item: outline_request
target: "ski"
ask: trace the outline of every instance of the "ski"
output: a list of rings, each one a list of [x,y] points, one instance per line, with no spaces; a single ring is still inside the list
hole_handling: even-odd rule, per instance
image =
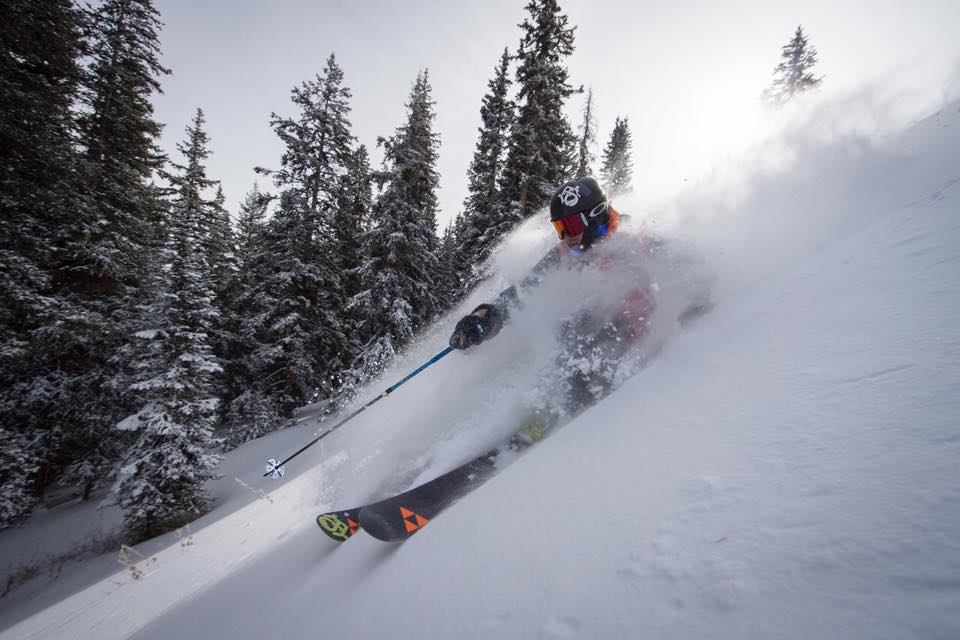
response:
[[[321,530],[332,539],[338,542],[343,542],[347,540],[357,533],[360,530],[359,517],[360,508],[323,513],[317,516],[316,521]]]
[[[558,416],[535,415],[528,419],[507,443],[452,470],[426,483],[384,500],[361,507],[359,511],[359,526],[370,535],[382,541],[397,542],[405,540],[419,531],[437,515],[455,501],[481,485],[497,472],[497,458],[506,451],[521,452],[544,438],[554,426]],[[685,325],[712,310],[715,303],[706,301],[692,307],[681,315],[680,322]]]
[[[377,539],[388,542],[400,542],[415,534],[452,503],[484,483],[496,473],[498,458],[506,452],[519,453],[541,440],[553,426],[553,420],[548,420],[541,416],[533,416],[504,444],[432,480],[389,498],[357,508],[320,514],[317,518],[317,523],[326,535],[339,542],[346,541],[362,529]]]
[[[364,531],[381,541],[400,542],[420,531],[431,520],[456,500],[465,495],[493,476],[501,449],[496,449],[454,469],[426,483],[392,497],[363,507],[360,511],[359,522]]]

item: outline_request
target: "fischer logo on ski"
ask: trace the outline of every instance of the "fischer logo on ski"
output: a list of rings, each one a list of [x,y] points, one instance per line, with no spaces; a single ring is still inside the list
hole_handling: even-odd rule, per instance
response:
[[[411,510],[407,509],[401,505],[399,509],[405,525],[408,534],[412,534],[422,527],[428,524],[429,520]]]

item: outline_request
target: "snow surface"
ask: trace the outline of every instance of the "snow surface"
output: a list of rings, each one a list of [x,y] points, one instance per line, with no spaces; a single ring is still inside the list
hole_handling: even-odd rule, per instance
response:
[[[140,580],[112,554],[65,565],[57,579],[38,578],[0,600],[0,639],[95,638],[526,638],[812,638],[960,638],[960,118],[958,102],[898,133],[867,131],[837,102],[819,105],[780,134],[659,211],[637,212],[645,222],[700,246],[714,274],[717,308],[682,330],[660,321],[661,352],[606,400],[563,427],[402,545],[387,545],[361,535],[340,546],[322,535],[312,520],[321,510],[349,507],[431,478],[502,438],[531,407],[541,403],[554,347],[549,326],[566,310],[562,285],[545,284],[496,340],[471,353],[453,353],[292,463],[281,482],[261,480],[263,460],[293,451],[325,427],[307,410],[299,425],[248,444],[227,457],[213,490],[219,506],[178,538],[170,535],[138,545]],[[73,545],[54,540],[51,531],[106,516],[73,502],[0,536],[6,565],[30,545]],[[469,308],[524,272],[550,243],[546,225],[532,223],[510,238],[497,256],[500,276],[462,305]],[[365,401],[443,348],[454,312],[369,390]]]

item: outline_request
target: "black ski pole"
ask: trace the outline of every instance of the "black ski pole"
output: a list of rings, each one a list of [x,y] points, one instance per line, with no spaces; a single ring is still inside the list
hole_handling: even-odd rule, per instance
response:
[[[267,461],[267,470],[263,477],[271,476],[278,479],[284,475],[283,465],[314,445],[328,435],[332,433],[372,405],[392,392],[428,367],[441,359],[452,351],[453,347],[447,347],[422,365],[342,420],[314,439],[297,451],[280,462],[272,458]]]

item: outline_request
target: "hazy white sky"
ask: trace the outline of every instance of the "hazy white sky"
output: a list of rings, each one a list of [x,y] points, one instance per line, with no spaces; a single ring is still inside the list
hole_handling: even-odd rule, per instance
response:
[[[278,167],[282,147],[269,126],[270,112],[291,116],[290,89],[320,72],[330,52],[335,52],[352,93],[354,132],[379,164],[376,137],[390,135],[405,117],[404,103],[419,69],[430,69],[440,135],[441,225],[456,215],[466,194],[466,170],[473,154],[482,96],[503,48],[517,49],[526,0],[488,0],[484,3],[374,0],[155,0],[165,25],[161,35],[163,62],[174,74],[163,80],[164,94],[156,99],[157,118],[167,125],[161,144],[171,154],[197,106],[204,109],[211,141],[210,178],[221,180],[232,213],[256,179],[253,166]],[[653,200],[708,170],[716,151],[748,135],[760,91],[768,84],[781,49],[800,22],[819,53],[818,72],[825,75],[824,91],[843,91],[895,71],[932,97],[957,90],[947,84],[960,67],[960,0],[785,1],[765,0],[680,0],[656,2],[637,0],[561,0],[561,6],[576,27],[576,51],[568,60],[572,84],[593,86],[600,148],[606,142],[616,116],[629,116],[634,139],[635,189]],[[583,100],[577,96],[568,105],[571,122],[579,121]],[[261,188],[273,186],[260,176]]]

